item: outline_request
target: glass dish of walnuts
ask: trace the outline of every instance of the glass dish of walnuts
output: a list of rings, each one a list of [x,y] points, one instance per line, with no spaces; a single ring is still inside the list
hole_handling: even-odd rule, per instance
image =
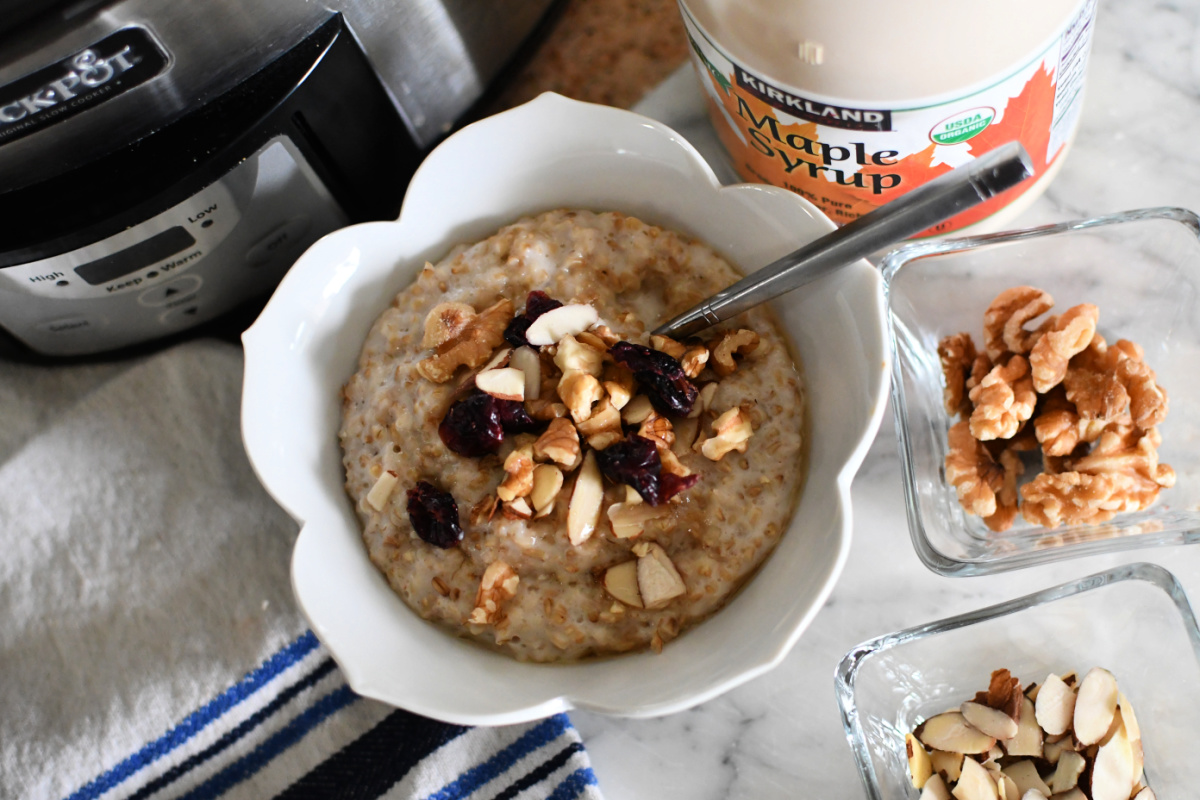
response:
[[[904,477],[910,533],[918,556],[934,571],[948,575],[986,574],[1087,554],[1193,541],[1200,528],[1200,377],[1200,317],[1200,218],[1188,210],[1164,208],[1133,211],[1110,216],[964,239],[911,243],[889,254],[883,264],[894,358],[892,401]]]

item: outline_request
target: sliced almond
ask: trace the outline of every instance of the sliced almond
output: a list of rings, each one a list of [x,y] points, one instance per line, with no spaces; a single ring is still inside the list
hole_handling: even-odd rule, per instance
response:
[[[1048,785],[1041,778],[1036,765],[1032,760],[1021,760],[1003,767],[1003,772],[1015,782],[1020,797],[1024,795],[1031,789],[1036,790],[1047,798],[1052,792]]]
[[[625,424],[630,425],[640,425],[654,410],[650,399],[644,395],[635,395],[621,410],[621,417]]]
[[[969,724],[959,711],[950,711],[935,716],[924,722],[917,736],[926,746],[939,750],[967,754],[979,754],[988,752],[996,742],[995,738],[981,732]]]
[[[476,385],[479,389],[497,398],[512,401],[523,401],[525,397],[525,375],[520,369],[506,367],[487,370],[479,373],[475,378]]]
[[[1125,726],[1118,714],[1117,731],[1097,751],[1091,774],[1091,800],[1129,800],[1136,782],[1135,775],[1136,768],[1133,750]],[[1091,671],[1085,679],[1081,691],[1086,688],[1088,680],[1095,670]]]
[[[1043,749],[1043,758],[1049,763],[1053,765],[1057,764],[1062,752],[1073,752],[1078,750],[1073,738],[1070,734],[1066,734],[1056,742],[1047,742]]]
[[[953,797],[959,800],[999,800],[996,786],[986,770],[977,762],[972,759],[965,759],[962,766],[962,772],[952,792]]]
[[[1141,740],[1140,728],[1132,707],[1125,695],[1120,692],[1118,702],[1118,711],[1127,733],[1133,752],[1135,767],[1134,779],[1135,783],[1141,780],[1144,767],[1144,755]]]
[[[1065,751],[1060,756],[1055,773],[1050,777],[1049,786],[1052,792],[1056,794],[1067,791],[1075,787],[1086,765],[1086,761],[1080,754],[1073,751]]]
[[[1048,800],[1048,795],[1036,789],[1030,789],[1022,794],[1021,800]]]
[[[966,721],[981,732],[996,739],[1012,739],[1018,732],[1018,724],[1004,712],[978,703],[968,701],[961,705],[960,710]]]
[[[599,518],[603,496],[603,487],[601,475],[596,459],[594,451],[589,450],[578,473],[568,508],[567,528],[570,544],[578,546],[587,540],[594,532]]]
[[[965,756],[961,753],[931,749],[930,756],[934,771],[944,775],[950,782],[957,781],[961,773],[962,764]]]
[[[992,774],[996,784],[999,800],[1020,800],[1021,794],[1014,780],[1002,772]]]
[[[1016,735],[1001,742],[1009,756],[1025,756],[1042,757],[1044,748],[1042,728],[1037,723],[1034,703],[1028,697],[1022,697]]]
[[[1156,796],[1152,790],[1148,787],[1143,787],[1133,798],[1133,800],[1156,800]]]
[[[366,498],[369,505],[377,511],[382,511],[386,505],[398,481],[398,475],[394,471],[384,470],[368,493]]]
[[[639,608],[643,607],[642,601],[638,586],[638,575],[637,560],[631,560],[614,566],[607,569],[604,576],[604,587],[611,596],[627,605]]]
[[[1074,708],[1073,719],[1073,728],[1075,739],[1084,745],[1095,744],[1103,738],[1112,724],[1118,701],[1119,693],[1116,678],[1107,670],[1096,666],[1088,672],[1080,686]]]
[[[649,520],[667,517],[671,512],[670,507],[666,505],[654,506],[640,502],[634,503],[616,503],[608,507],[607,514],[615,537],[621,539],[635,538],[643,533],[645,525]]]
[[[922,793],[919,800],[952,800],[952,796],[941,775],[935,773],[931,775],[924,785]]]
[[[661,546],[652,543],[647,547],[634,550],[640,554],[637,564],[638,585],[645,608],[652,609],[664,607],[673,599],[686,593],[686,587],[675,566]]]
[[[1037,697],[1035,706],[1037,722],[1047,734],[1056,735],[1066,732],[1071,724],[1073,717],[1076,700],[1076,696],[1073,690],[1054,674],[1050,674],[1043,683]]]
[[[533,486],[529,497],[538,518],[548,515],[553,510],[554,502],[563,485],[564,479],[562,471],[556,466],[551,464],[539,464],[533,470]]]
[[[518,497],[511,501],[503,503],[502,510],[506,517],[513,519],[530,519],[533,515],[533,510],[529,505],[525,497]]]
[[[928,753],[920,741],[910,733],[905,736],[906,752],[912,784],[914,788],[921,789],[933,773],[933,767]]]
[[[510,361],[511,366],[521,371],[524,377],[524,397],[528,400],[537,400],[540,396],[542,375],[540,355],[530,347],[520,347],[513,351]]]
[[[526,339],[531,345],[540,346],[555,344],[565,336],[574,336],[587,330],[599,320],[598,314],[592,306],[584,304],[568,304],[544,313],[531,324],[526,333]]]
[[[1050,800],[1090,800],[1082,790],[1076,787],[1064,792],[1058,793],[1051,796]]]

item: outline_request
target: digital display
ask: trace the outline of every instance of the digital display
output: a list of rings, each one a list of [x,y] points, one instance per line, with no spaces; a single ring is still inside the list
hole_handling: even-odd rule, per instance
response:
[[[158,262],[195,245],[196,241],[191,234],[182,227],[176,226],[121,251],[75,268],[75,272],[85,281],[92,285],[100,285]]]

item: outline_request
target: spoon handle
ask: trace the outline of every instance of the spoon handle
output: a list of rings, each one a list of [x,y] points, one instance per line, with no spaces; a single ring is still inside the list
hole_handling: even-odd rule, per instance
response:
[[[1028,155],[1019,142],[1013,140],[881,206],[852,222],[811,242],[749,275],[657,328],[655,334],[683,338],[825,275],[888,246],[907,238],[997,195],[1033,175],[1033,169]]]

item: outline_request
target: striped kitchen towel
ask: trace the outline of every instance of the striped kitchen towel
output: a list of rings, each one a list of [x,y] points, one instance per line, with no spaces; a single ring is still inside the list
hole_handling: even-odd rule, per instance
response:
[[[442,723],[362,698],[349,689],[331,657],[308,631],[170,729],[69,795],[68,800],[259,798],[377,798],[443,800],[530,798],[599,800],[601,796],[579,736],[564,713],[538,722],[499,728],[473,728]]]
[[[117,362],[52,367],[0,362],[0,718],[0,798],[27,799],[350,797],[354,798],[599,798],[579,736],[564,715],[518,727],[467,728],[434,722],[355,695],[325,648],[306,627],[290,591],[289,562],[298,526],[261,488],[244,454],[238,432],[242,353],[235,344],[198,339],[145,357]]]

